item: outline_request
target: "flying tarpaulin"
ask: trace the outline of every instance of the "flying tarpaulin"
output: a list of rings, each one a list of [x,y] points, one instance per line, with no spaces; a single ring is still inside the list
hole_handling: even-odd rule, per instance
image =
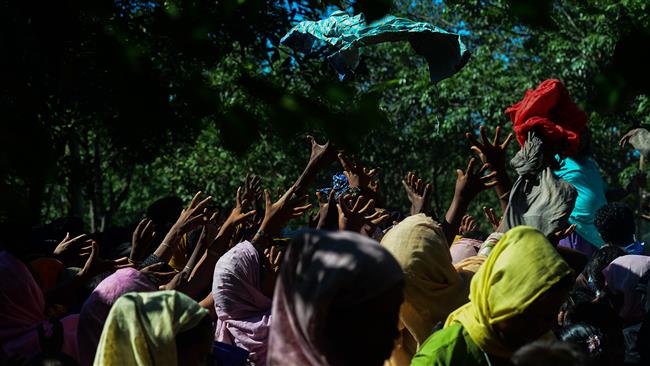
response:
[[[467,63],[470,53],[458,34],[451,33],[425,22],[416,22],[403,18],[388,16],[367,26],[363,13],[352,17],[342,11],[336,11],[328,18],[318,21],[303,21],[290,30],[282,39],[280,43],[289,47],[298,53],[298,59],[326,58],[337,72],[342,81],[353,76],[359,63],[361,48],[370,45],[387,42],[408,41],[416,53],[424,57],[428,63],[431,81],[435,83],[455,74]]]

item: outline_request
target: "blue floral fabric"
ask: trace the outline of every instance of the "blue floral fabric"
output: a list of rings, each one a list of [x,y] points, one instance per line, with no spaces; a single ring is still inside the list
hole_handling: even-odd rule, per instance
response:
[[[319,21],[304,21],[295,26],[282,38],[280,43],[289,47],[299,54],[299,59],[326,58],[339,75],[341,80],[352,77],[359,63],[361,47],[384,42],[408,41],[416,53],[424,57],[428,63],[431,81],[435,83],[456,74],[467,62],[471,54],[458,35],[424,22],[416,22],[403,18],[388,16],[376,22],[366,25],[364,14],[350,16],[342,11],[337,11],[327,18]]]
[[[327,197],[332,189],[335,191],[335,198],[338,199],[342,195],[346,193],[349,189],[349,183],[346,177],[343,173],[338,173],[332,176],[332,188],[326,188],[318,189],[318,191],[324,193]]]

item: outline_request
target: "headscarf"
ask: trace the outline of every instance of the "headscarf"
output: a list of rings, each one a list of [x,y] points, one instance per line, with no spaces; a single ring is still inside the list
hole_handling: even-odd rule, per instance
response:
[[[461,274],[461,277],[464,273],[468,273],[475,274],[478,270],[483,264],[488,257],[484,255],[477,255],[475,256],[469,257],[457,263],[453,264],[454,268]]]
[[[580,140],[580,134],[587,123],[587,116],[572,100],[565,86],[557,79],[548,79],[543,82],[534,90],[527,90],[523,99],[519,102],[509,107],[505,111],[512,121],[518,142],[523,147],[529,131],[536,130],[553,146],[557,146],[564,150],[558,152],[566,156],[574,155],[578,148]]]
[[[521,226],[510,230],[505,234],[484,263],[472,279],[469,298],[470,302],[452,313],[447,320],[445,328],[455,322],[460,322],[480,349],[489,354],[506,358],[514,351],[503,344],[494,328],[495,324],[522,314],[532,303],[562,279],[573,272],[548,241],[544,235],[532,227]]]
[[[626,255],[617,258],[608,265],[602,272],[605,277],[607,289],[614,293],[623,295],[623,304],[619,314],[624,321],[632,321],[639,320],[643,315],[643,295],[646,289],[636,289],[640,279],[646,275],[650,270],[650,257],[639,255]]]
[[[59,260],[52,258],[40,258],[33,260],[30,264],[31,269],[37,276],[40,281],[40,285],[43,291],[47,291],[55,287],[60,273],[64,270],[65,266]]]
[[[84,303],[80,312],[77,333],[77,340],[79,352],[79,361],[82,366],[92,365],[105,321],[113,305],[121,295],[131,292],[138,292],[155,291],[156,287],[144,274],[133,268],[124,268],[117,271],[106,278],[96,287]]]
[[[43,293],[25,264],[8,252],[4,251],[0,253],[0,280],[0,345],[2,349],[1,353],[8,357],[19,355],[29,356],[38,354],[43,350],[39,340],[39,327],[47,337],[52,335],[56,327],[45,318],[45,301]],[[77,360],[76,333],[78,315],[72,315],[60,320],[63,330],[63,342],[61,351]]]
[[[185,294],[175,291],[158,291],[141,293],[131,292],[122,296],[116,301],[109,314],[100,339],[93,365],[139,365],[143,366],[154,365],[158,366],[165,365],[177,365],[177,356],[176,337],[179,333],[190,330],[199,324],[204,317],[208,315],[208,311]]]
[[[375,241],[355,233],[347,232],[305,231],[296,236],[287,250],[275,288],[273,304],[273,321],[269,343],[269,365],[329,366],[328,355],[322,353],[323,332],[331,308],[347,308],[374,299],[394,287],[403,279],[402,271],[395,259]]]
[[[458,240],[454,241],[452,245],[449,249],[450,253],[451,253],[452,263],[456,264],[462,261],[467,258],[472,257],[477,255],[479,250],[483,243],[483,241],[464,237],[460,237]]]
[[[226,343],[233,344],[250,352],[250,358],[254,365],[266,365],[267,344],[271,319],[271,299],[262,293],[260,276],[261,262],[260,256],[256,248],[247,240],[236,245],[220,258],[215,266],[212,289],[216,313],[218,318],[215,336],[215,340]]]
[[[437,323],[445,320],[450,313],[468,301],[469,283],[464,281],[452,265],[452,260],[445,236],[439,224],[424,214],[410,216],[391,229],[384,237],[381,243],[395,258],[403,270],[405,279],[404,301],[400,311],[400,319],[417,343],[418,347],[431,335],[432,330]]]

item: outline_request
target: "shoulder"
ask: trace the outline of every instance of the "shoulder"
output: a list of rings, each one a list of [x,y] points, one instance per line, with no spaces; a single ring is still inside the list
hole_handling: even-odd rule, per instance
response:
[[[467,342],[466,332],[460,323],[455,323],[431,335],[425,342],[412,360],[411,366],[423,366],[464,365],[481,365],[479,360],[473,360],[474,356],[470,351]]]

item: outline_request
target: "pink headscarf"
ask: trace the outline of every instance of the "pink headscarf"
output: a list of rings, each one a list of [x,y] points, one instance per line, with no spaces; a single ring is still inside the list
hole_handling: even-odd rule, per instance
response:
[[[133,268],[124,268],[117,271],[103,280],[95,289],[84,303],[79,316],[79,322],[77,332],[78,337],[77,340],[79,352],[79,361],[81,366],[92,365],[105,321],[114,303],[121,296],[129,292],[136,292],[155,291],[156,287],[144,274]]]
[[[0,282],[0,346],[4,357],[11,357],[16,355],[31,356],[38,354],[42,351],[38,333],[39,326],[43,328],[45,336],[52,336],[53,326],[45,317],[45,301],[43,293],[25,264],[9,253],[2,251],[0,255]],[[60,320],[63,327],[63,343],[61,351],[77,360],[76,333],[78,315],[74,314]]]
[[[483,243],[483,241],[467,238],[462,237],[454,242],[450,248],[450,252],[452,259],[452,264],[458,263],[470,257],[476,256],[479,250]]]
[[[234,345],[249,351],[249,358],[254,365],[266,365],[267,346],[271,316],[271,299],[262,293],[260,275],[261,264],[259,253],[250,242],[245,241],[236,245],[220,258],[215,266],[212,291],[217,317],[215,340]]]
[[[643,315],[642,292],[636,290],[639,279],[645,275],[650,271],[650,257],[641,255],[626,255],[617,258],[608,265],[602,272],[605,277],[607,289],[613,293],[623,295],[623,305],[619,313],[622,319],[627,322],[639,320]]]
[[[306,231],[292,241],[284,257],[280,275],[276,283],[273,304],[273,319],[269,344],[269,365],[329,366],[328,355],[322,353],[324,323],[327,319],[329,310],[336,307],[344,307],[365,302],[381,295],[403,280],[403,271],[392,255],[372,239],[350,232]]]

